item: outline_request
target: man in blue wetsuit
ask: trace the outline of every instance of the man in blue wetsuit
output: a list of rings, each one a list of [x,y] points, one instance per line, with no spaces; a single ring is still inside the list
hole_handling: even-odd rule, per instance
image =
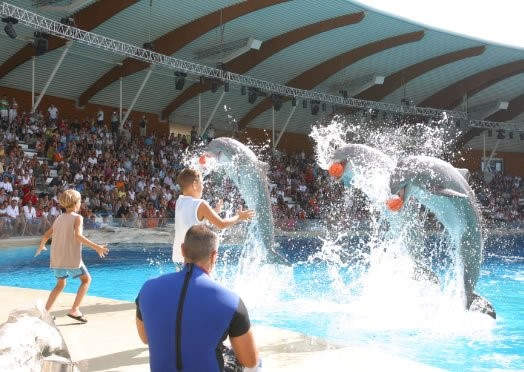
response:
[[[185,259],[185,265],[182,271],[163,275],[147,281],[142,287],[136,301],[137,308],[136,323],[139,336],[144,343],[149,344],[151,372],[183,371],[208,372],[226,370],[222,353],[224,349],[223,342],[228,336],[235,356],[239,363],[238,367],[256,368],[260,363],[247,309],[239,296],[210,278],[209,274],[213,269],[216,262],[218,250],[218,236],[204,225],[194,225],[187,231],[181,250]]]

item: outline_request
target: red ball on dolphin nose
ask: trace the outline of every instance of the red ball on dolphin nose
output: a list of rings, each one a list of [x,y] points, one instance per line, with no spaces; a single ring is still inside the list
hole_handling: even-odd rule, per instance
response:
[[[341,163],[335,162],[330,166],[328,171],[330,175],[337,178],[341,177],[344,171],[344,167]]]
[[[199,158],[199,162],[201,165],[205,165],[207,160],[205,155],[201,155]]]
[[[397,195],[394,196],[386,201],[386,205],[390,211],[397,212],[403,207],[403,200]]]

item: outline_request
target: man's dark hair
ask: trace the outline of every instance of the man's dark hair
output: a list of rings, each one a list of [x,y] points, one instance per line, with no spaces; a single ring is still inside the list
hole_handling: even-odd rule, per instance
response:
[[[188,262],[197,262],[209,258],[214,251],[218,248],[218,237],[214,232],[204,225],[193,225],[186,233],[184,241],[184,249],[185,257]]]

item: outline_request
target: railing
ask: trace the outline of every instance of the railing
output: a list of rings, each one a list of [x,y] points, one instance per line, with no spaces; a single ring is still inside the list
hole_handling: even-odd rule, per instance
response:
[[[174,218],[150,218],[140,217],[132,219],[126,218],[116,218],[109,216],[107,217],[84,218],[84,230],[108,229],[117,228],[173,230],[174,228]],[[17,220],[5,217],[0,217],[0,239],[5,239],[15,237],[40,237],[51,226],[52,220],[45,218],[39,218],[29,221],[26,220],[22,217]],[[297,234],[306,233],[310,235],[322,235],[332,227],[329,221],[317,219],[282,219],[274,221],[275,229],[275,235]],[[520,221],[514,221],[510,222],[498,220],[485,220],[484,225],[489,230],[506,230],[509,232],[515,232],[520,229],[524,233],[524,222]],[[361,231],[368,230],[370,221],[365,219],[359,220],[353,219],[343,226],[348,232],[353,231]],[[236,229],[231,229],[231,233],[239,232]],[[336,221],[337,226],[340,227],[340,221]]]

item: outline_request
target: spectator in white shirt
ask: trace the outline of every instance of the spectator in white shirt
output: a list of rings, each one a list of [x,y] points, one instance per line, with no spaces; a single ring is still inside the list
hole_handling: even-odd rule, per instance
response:
[[[3,181],[0,181],[0,188],[4,189],[7,194],[8,192],[8,194],[13,192],[13,189],[11,181],[9,177],[5,175]]]

